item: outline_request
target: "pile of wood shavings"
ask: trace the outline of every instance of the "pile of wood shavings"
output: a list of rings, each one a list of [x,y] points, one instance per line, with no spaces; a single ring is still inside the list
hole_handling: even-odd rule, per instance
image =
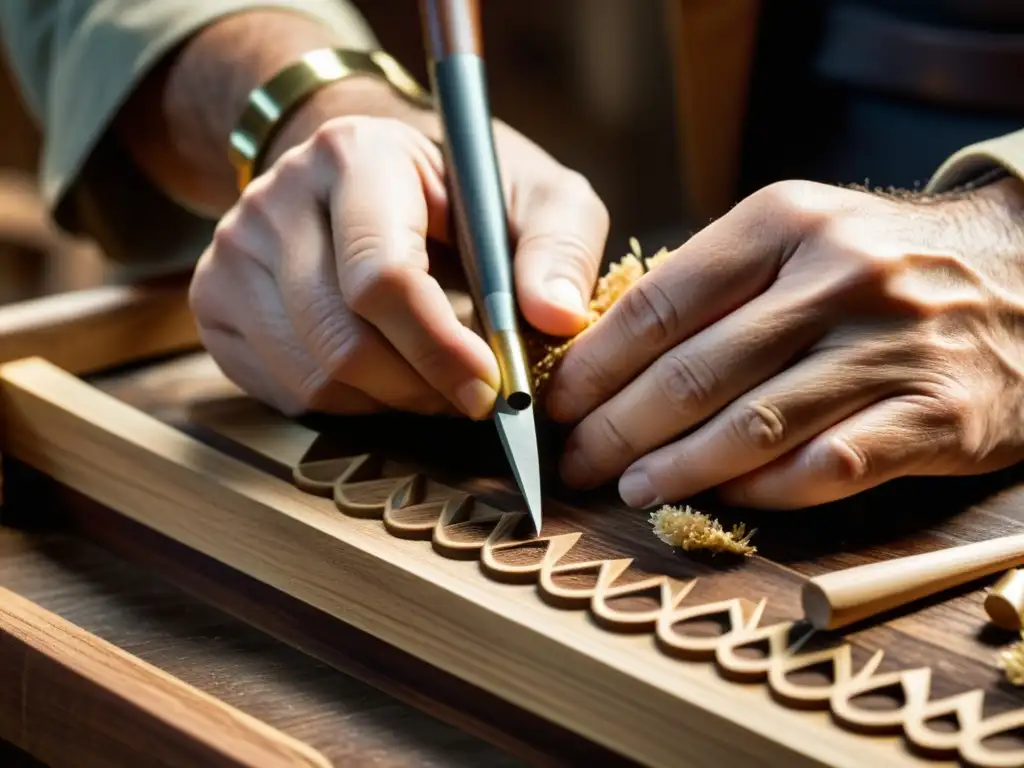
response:
[[[666,260],[669,254],[667,249],[663,248],[650,258],[643,258],[639,242],[634,238],[630,238],[631,253],[617,263],[613,263],[606,274],[599,279],[588,308],[587,328],[594,323],[645,274]],[[527,327],[524,337],[527,355],[531,363],[531,373],[535,398],[542,400],[543,391],[558,364],[578,336],[569,339],[547,336]]]
[[[671,546],[679,547],[685,551],[705,550],[735,554],[749,557],[758,551],[750,542],[756,530],[747,533],[743,524],[735,525],[731,531],[724,530],[720,522],[688,506],[680,507],[664,506],[651,514],[650,521],[658,538]]]
[[[1022,633],[1022,640],[1013,645],[1012,647],[1000,654],[1000,666],[1004,670],[1006,678],[1012,685],[1019,686],[1024,686],[1024,633]]]

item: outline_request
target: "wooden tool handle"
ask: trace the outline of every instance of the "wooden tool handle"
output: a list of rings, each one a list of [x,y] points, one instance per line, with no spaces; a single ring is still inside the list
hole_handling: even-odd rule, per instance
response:
[[[805,617],[816,629],[829,630],[836,629],[1003,570],[1024,565],[1024,533],[917,555],[850,568],[813,578],[803,587],[802,600]]]
[[[482,57],[483,51],[480,17],[479,0],[420,0],[420,9],[424,30],[426,53],[433,62],[439,62],[454,54],[467,53]]]

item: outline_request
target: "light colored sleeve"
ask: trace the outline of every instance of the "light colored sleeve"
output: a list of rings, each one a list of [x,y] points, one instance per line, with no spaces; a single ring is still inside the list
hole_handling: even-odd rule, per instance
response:
[[[40,190],[57,221],[68,230],[94,237],[108,258],[121,265],[127,279],[191,267],[210,239],[215,222],[187,211],[167,198],[137,168],[109,130],[118,111],[144,76],[173,48],[195,32],[226,14],[261,8],[284,8],[313,16],[335,31],[340,47],[369,50],[378,44],[365,21],[348,0],[0,0],[0,37],[26,103],[42,130],[43,142],[39,173]]]
[[[926,188],[926,192],[937,193],[943,192],[977,179],[981,176],[1001,168],[1024,181],[1024,129],[1012,133],[980,142],[961,149],[949,157],[934,174]]]

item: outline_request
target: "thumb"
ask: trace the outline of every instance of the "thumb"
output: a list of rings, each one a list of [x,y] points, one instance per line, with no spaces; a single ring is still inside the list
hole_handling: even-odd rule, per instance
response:
[[[527,321],[543,333],[565,337],[574,336],[586,326],[588,305],[597,278],[609,228],[609,215],[605,206],[587,181],[574,172],[567,172],[554,183],[549,183],[519,193],[524,203],[519,211],[512,211],[511,223],[516,239],[515,265],[514,272],[520,307]]]

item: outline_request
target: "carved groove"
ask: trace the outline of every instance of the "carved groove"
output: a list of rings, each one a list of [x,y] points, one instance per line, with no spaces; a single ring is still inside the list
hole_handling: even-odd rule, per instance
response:
[[[755,604],[741,598],[688,606],[686,599],[696,583],[661,576],[625,581],[633,560],[627,557],[564,563],[584,536],[580,531],[526,539],[515,536],[524,518],[523,512],[504,512],[478,503],[472,495],[442,485],[421,474],[391,478],[382,476],[383,459],[372,454],[303,464],[294,469],[295,486],[309,493],[333,499],[340,511],[353,517],[379,519],[395,537],[428,540],[441,556],[456,559],[478,559],[483,573],[493,580],[519,584],[536,584],[539,595],[547,603],[560,609],[587,609],[600,626],[613,632],[653,632],[658,648],[667,655],[689,661],[713,661],[722,677],[737,682],[766,684],[776,702],[793,709],[827,709],[840,728],[868,734],[900,733],[919,754],[940,759],[957,758],[979,768],[1011,768],[1024,765],[1024,749],[995,749],[985,745],[988,740],[1024,729],[1024,707],[983,718],[984,691],[975,689],[943,699],[931,700],[931,668],[920,668],[876,674],[884,654],[879,650],[856,672],[850,644],[845,643],[827,649],[791,652],[793,622],[760,626],[767,600]],[[896,706],[883,709],[857,704],[862,697],[894,690],[901,694]],[[687,623],[719,617],[723,632],[710,636],[685,632]],[[821,685],[803,685],[793,679],[794,674],[825,667],[831,680]],[[656,607],[618,608],[614,602],[649,594],[657,595]],[[591,586],[562,586],[555,578],[581,574],[594,574]],[[955,717],[955,729],[935,729],[929,723]],[[754,655],[743,652],[761,647],[765,652]]]

